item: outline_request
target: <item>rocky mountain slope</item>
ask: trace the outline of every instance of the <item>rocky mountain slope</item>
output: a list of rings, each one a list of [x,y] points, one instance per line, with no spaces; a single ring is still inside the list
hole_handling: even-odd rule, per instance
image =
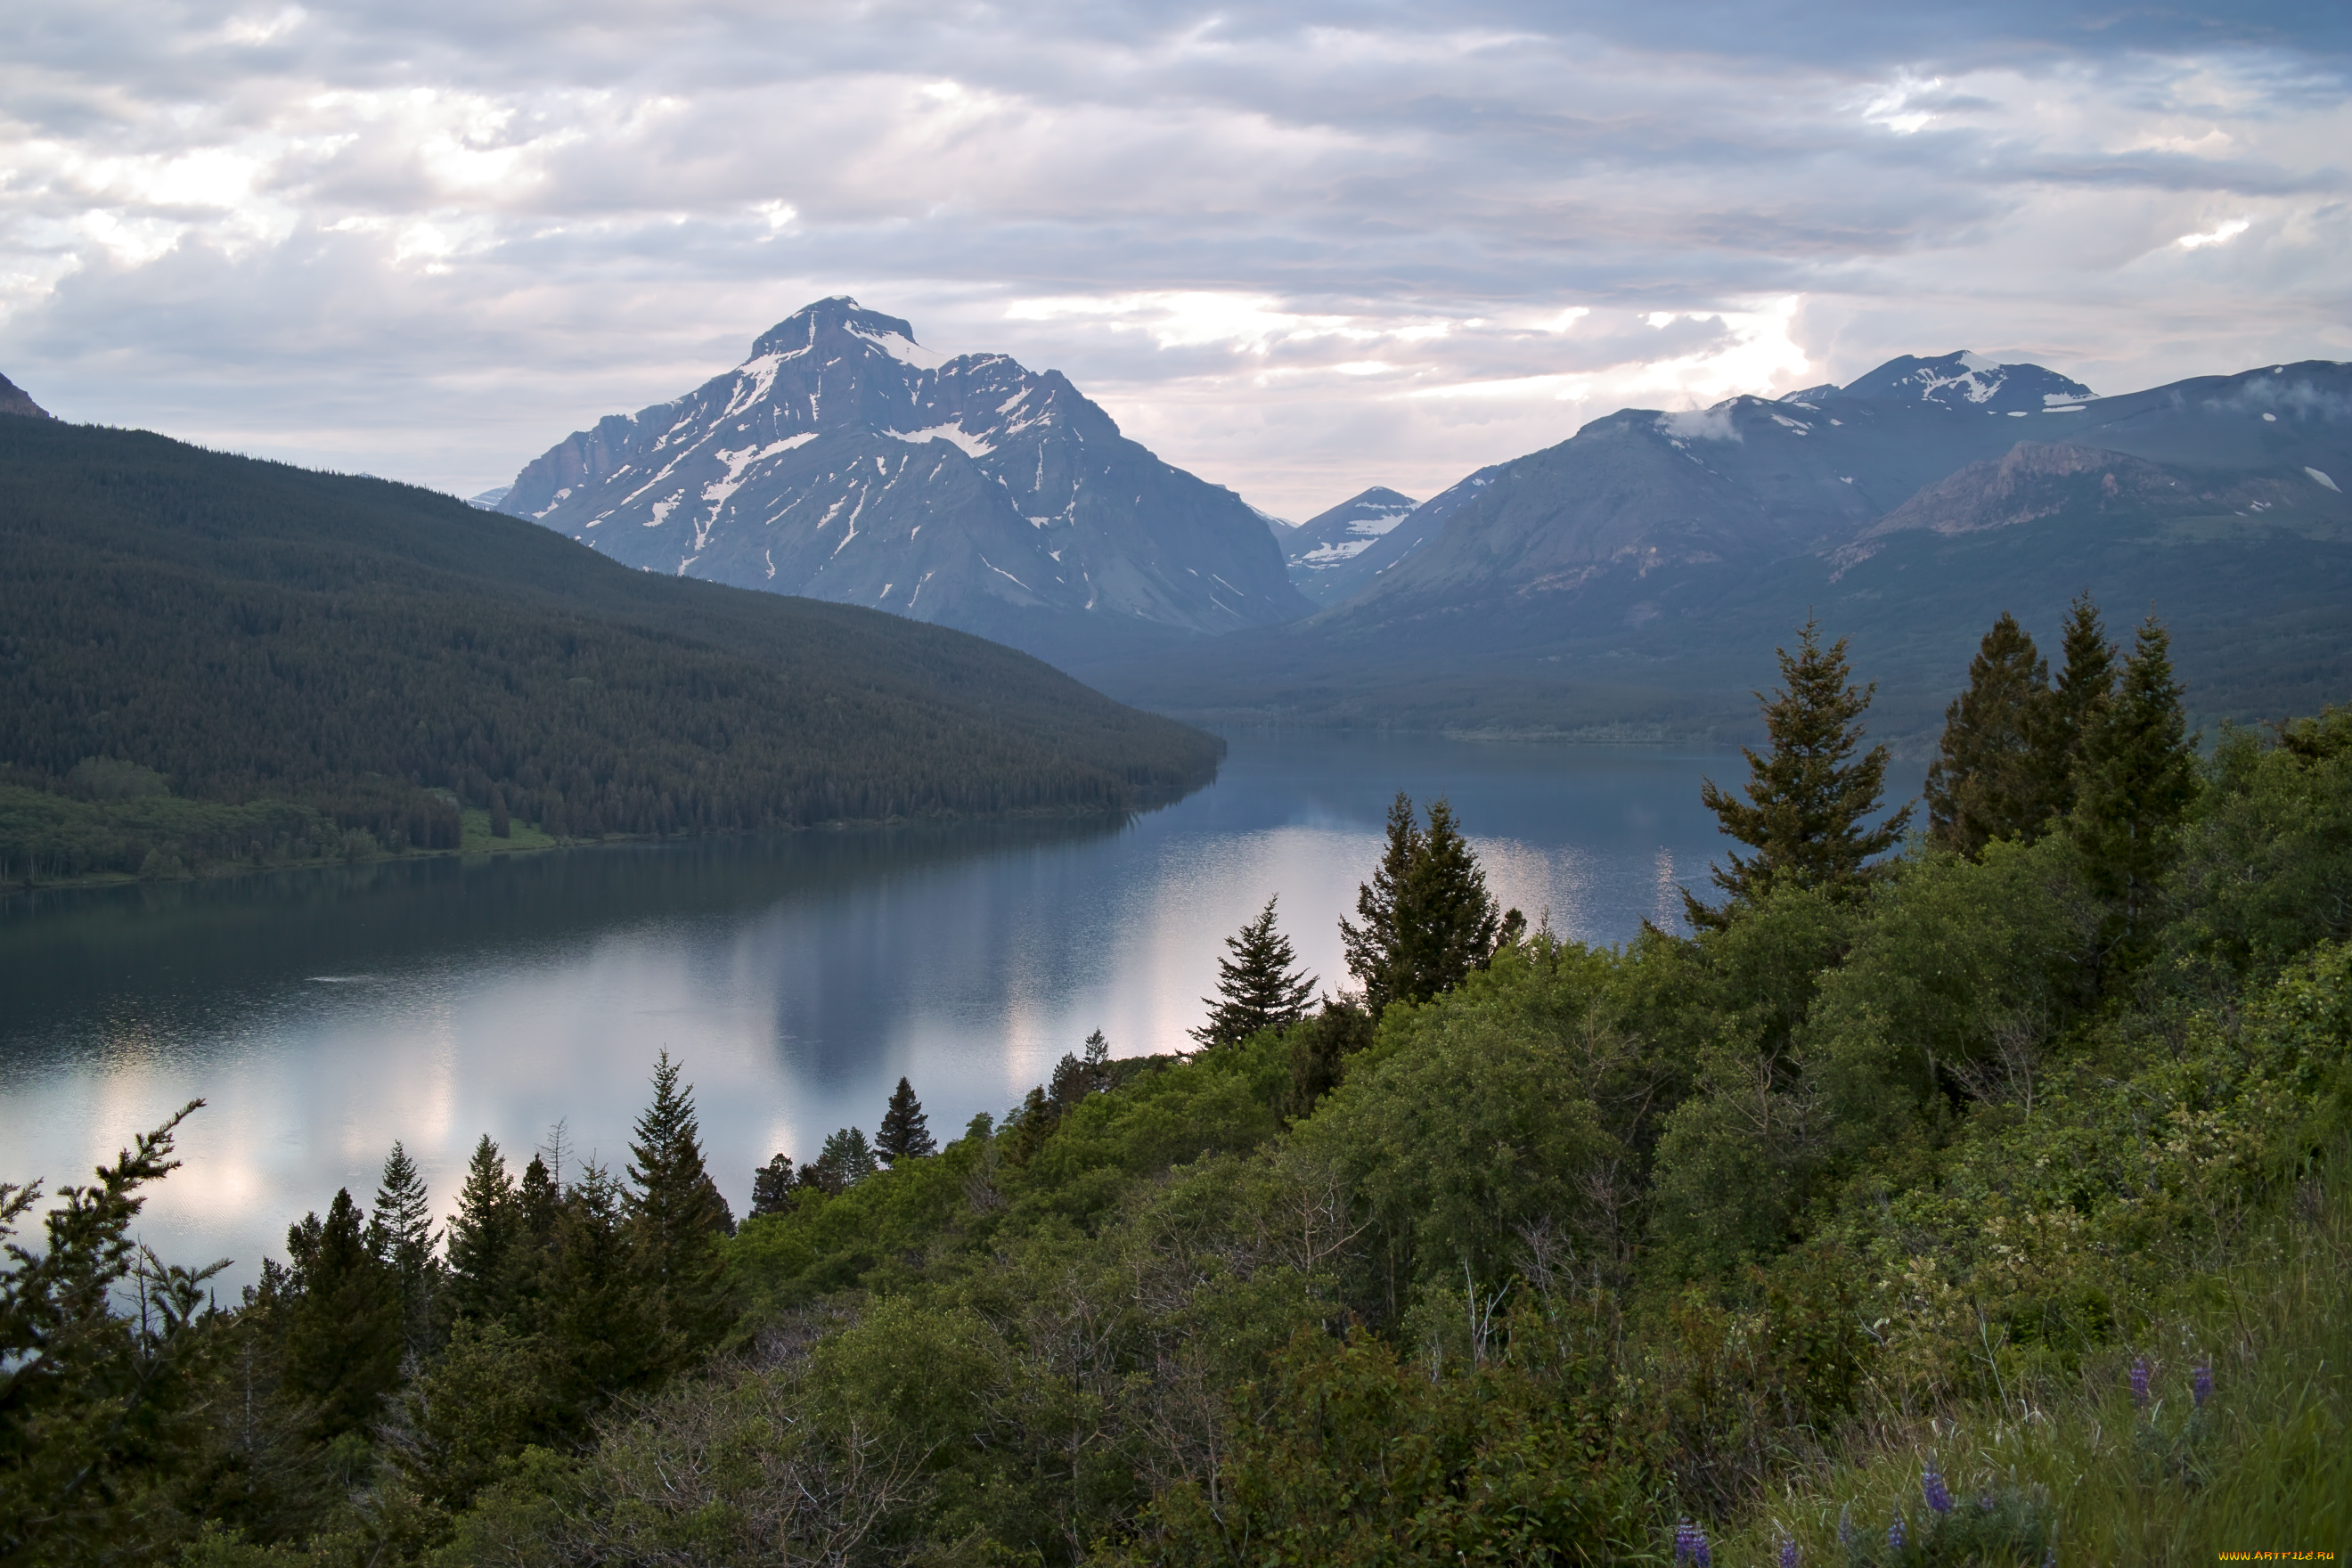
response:
[[[1355,587],[1339,575],[1341,570],[1390,532],[1419,505],[1412,499],[1388,488],[1374,486],[1297,525],[1287,525],[1276,534],[1283,548],[1290,580],[1310,601],[1321,606],[1349,597]]]
[[[910,324],[836,297],[806,307],[760,337],[743,363],[682,397],[576,432],[524,468],[498,507],[586,543],[617,561],[669,574],[868,606],[971,631],[1052,657],[1156,644],[1291,620],[1309,608],[1286,579],[1281,552],[1261,516],[1233,493],[1159,460],[1057,372],[1034,373],[1001,353],[945,358],[919,345]]]
[[[47,418],[51,416],[5,375],[0,375],[0,414],[39,418]]]
[[[2088,586],[2123,624],[2154,606],[2168,619],[2200,713],[2254,717],[2352,697],[2352,366],[2315,360],[2105,398],[2045,369],[1956,355],[1899,359],[1851,384],[1685,413],[1626,409],[1590,423],[1567,442],[1497,467],[1433,536],[1370,577],[1352,598],[1291,628],[1229,637],[1150,668],[1076,667],[1095,685],[1165,710],[1294,721],[1376,721],[1478,730],[1737,733],[1751,706],[1746,690],[1771,679],[1771,649],[1814,611],[1832,635],[1852,634],[1858,668],[1881,680],[1881,721],[1896,729],[1931,729],[1982,627],[2005,608],[2047,630],[2073,593]]]

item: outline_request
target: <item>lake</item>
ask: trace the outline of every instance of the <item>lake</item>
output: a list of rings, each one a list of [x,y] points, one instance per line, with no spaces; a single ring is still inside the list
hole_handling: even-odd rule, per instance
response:
[[[1679,883],[1699,884],[1723,846],[1698,799],[1699,778],[1744,779],[1738,753],[1322,736],[1237,738],[1216,783],[1172,805],[1123,819],[906,826],[376,865],[185,883],[15,895],[0,904],[0,1180],[75,1180],[189,1098],[206,1099],[180,1140],[185,1166],[152,1192],[142,1235],[173,1262],[234,1258],[225,1281],[249,1282],[265,1253],[282,1256],[286,1226],[348,1184],[364,1205],[395,1138],[420,1162],[445,1218],[473,1143],[486,1131],[520,1163],[561,1122],[572,1155],[622,1164],[656,1051],[667,1047],[694,1086],[710,1167],[739,1215],[749,1205],[751,1169],[779,1150],[806,1160],[835,1127],[874,1128],[898,1078],[910,1079],[942,1143],[980,1110],[1001,1115],[1099,1026],[1120,1056],[1182,1050],[1213,986],[1223,940],[1279,893],[1281,926],[1328,987],[1346,981],[1336,925],[1379,856],[1390,797],[1448,795],[1498,897],[1579,941],[1621,943],[1646,919],[1678,927]]]

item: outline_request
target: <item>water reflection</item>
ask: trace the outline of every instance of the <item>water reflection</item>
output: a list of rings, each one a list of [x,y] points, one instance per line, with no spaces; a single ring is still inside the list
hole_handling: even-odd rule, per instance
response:
[[[1274,892],[1304,961],[1330,984],[1344,978],[1335,924],[1376,856],[1390,796],[1449,795],[1500,896],[1581,941],[1622,942],[1644,917],[1670,925],[1718,841],[1696,797],[1699,773],[1728,772],[1720,755],[1364,739],[1243,739],[1213,787],[1134,819],[928,826],[387,866],[15,900],[0,907],[0,1140],[7,1179],[75,1177],[187,1098],[208,1099],[182,1143],[186,1162],[150,1203],[146,1234],[175,1258],[232,1255],[243,1280],[296,1216],[345,1184],[365,1192],[394,1137],[417,1156],[445,1212],[472,1142],[485,1131],[511,1151],[529,1151],[562,1118],[575,1151],[618,1163],[656,1048],[685,1061],[720,1184],[740,1207],[752,1165],[780,1148],[805,1158],[835,1125],[873,1125],[897,1077],[911,1078],[943,1137],[981,1110],[1000,1113],[1097,1026],[1122,1054],[1181,1047],[1213,980],[1222,941]]]

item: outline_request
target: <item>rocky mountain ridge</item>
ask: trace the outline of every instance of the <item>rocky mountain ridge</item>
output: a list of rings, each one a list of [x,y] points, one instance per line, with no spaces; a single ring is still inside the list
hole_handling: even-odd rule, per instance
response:
[[[1003,354],[940,355],[919,345],[908,322],[835,297],[808,306],[761,336],[744,363],[685,396],[577,431],[523,468],[497,509],[538,521],[627,563],[672,574],[889,610],[1048,654],[1219,633],[1296,618],[1309,607],[1287,581],[1281,553],[1261,516],[1233,493],[1165,463],[1120,434],[1115,422],[1057,372],[1034,373]]]

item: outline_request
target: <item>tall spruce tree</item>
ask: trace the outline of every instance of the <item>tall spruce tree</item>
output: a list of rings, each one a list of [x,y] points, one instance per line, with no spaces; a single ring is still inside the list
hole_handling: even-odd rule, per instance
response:
[[[439,1237],[433,1224],[427,1190],[418,1168],[397,1140],[384,1163],[368,1228],[369,1247],[392,1276],[401,1300],[405,1352],[420,1360],[432,1352],[437,1342],[447,1271],[435,1250]]]
[[[894,1166],[900,1161],[929,1156],[936,1152],[937,1145],[928,1130],[927,1116],[908,1079],[902,1076],[891,1095],[872,1147],[882,1163]]]
[[[1188,1032],[1203,1047],[1236,1043],[1262,1030],[1286,1028],[1307,1016],[1318,978],[1299,972],[1294,944],[1276,928],[1277,896],[1270,897],[1258,916],[1223,941],[1232,956],[1219,959],[1218,997],[1202,999],[1212,1009],[1205,1024]]]
[[[714,1346],[732,1317],[719,1239],[735,1228],[729,1207],[706,1170],[690,1088],[679,1086],[677,1067],[663,1050],[654,1071],[655,1100],[635,1124],[625,1205],[632,1265],[646,1290],[650,1315],[684,1358],[692,1359]]]
[[[2168,658],[2168,633],[2153,613],[2141,625],[2120,681],[2087,731],[2075,773],[2075,802],[2067,827],[2080,850],[2086,881],[2109,909],[2102,942],[2110,968],[2128,968],[2143,957],[2154,932],[2161,881],[2178,856],[2180,825],[2198,791],[2194,738],[2187,734],[2180,691]]]
[[[377,1419],[383,1401],[398,1386],[404,1343],[402,1304],[394,1275],[368,1247],[360,1209],[346,1189],[339,1190],[323,1221],[313,1212],[288,1232],[292,1288],[283,1304],[284,1385],[309,1411],[307,1436],[318,1442],[364,1430]]]
[[[471,1156],[447,1233],[448,1292],[457,1316],[490,1321],[503,1316],[510,1304],[514,1272],[521,1239],[518,1197],[502,1155],[496,1143],[485,1133]]]
[[[1367,1005],[1376,1012],[1397,1001],[1423,1001],[1457,984],[1473,970],[1486,966],[1499,947],[1517,941],[1525,922],[1517,910],[1499,913],[1474,852],[1457,829],[1449,804],[1442,797],[1428,807],[1426,829],[1415,826],[1411,798],[1401,791],[1389,813],[1387,845],[1371,880],[1360,886],[1357,910],[1363,924],[1340,921],[1343,948],[1350,972],[1363,986]]]
[[[2029,841],[2047,830],[2055,810],[2044,752],[2053,722],[2047,662],[2012,616],[2005,612],[1986,635],[1970,666],[1969,688],[1949,705],[1938,755],[1929,768],[1925,791],[1931,843],[1973,858],[1990,841],[2010,838]]]
[[[789,1155],[778,1152],[764,1164],[755,1168],[750,1216],[754,1218],[786,1212],[792,1205],[792,1194],[796,1183],[794,1163]]]
[[[662,1311],[683,1304],[660,1279],[649,1279],[636,1254],[644,1232],[629,1219],[627,1195],[603,1165],[591,1158],[562,1194],[544,1276],[541,1320],[561,1369],[559,1386],[545,1391],[577,1430],[601,1401],[650,1385],[692,1359],[693,1343]]]
[[[2078,773],[2087,739],[2114,691],[2116,649],[2106,638],[2096,605],[2086,589],[2072,602],[2062,641],[2062,668],[2045,713],[2045,727],[2038,742],[2045,794],[2054,816],[2063,818],[2074,809]]]
[[[853,1126],[837,1130],[824,1140],[817,1159],[803,1166],[802,1182],[835,1196],[876,1172],[878,1163],[874,1150],[863,1130]]]
[[[1801,629],[1797,654],[1778,650],[1783,687],[1772,699],[1758,695],[1771,747],[1766,755],[1742,748],[1751,773],[1743,803],[1708,780],[1702,783],[1702,800],[1717,817],[1724,833],[1757,851],[1753,856],[1727,855],[1728,867],[1712,868],[1712,881],[1730,898],[1722,909],[1712,908],[1685,891],[1685,917],[1696,929],[1719,929],[1777,887],[1809,888],[1843,893],[1858,889],[1869,879],[1868,860],[1898,843],[1912,814],[1908,804],[1874,828],[1868,819],[1880,808],[1887,755],[1883,744],[1855,756],[1864,731],[1858,720],[1870,704],[1874,686],[1851,686],[1845,638],[1822,648],[1815,619]]]

